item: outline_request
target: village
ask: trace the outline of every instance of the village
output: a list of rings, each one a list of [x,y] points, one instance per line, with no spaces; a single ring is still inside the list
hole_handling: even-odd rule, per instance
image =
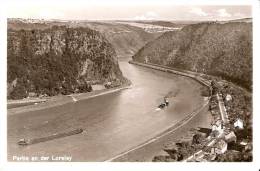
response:
[[[174,161],[197,162],[203,162],[212,161],[225,162],[252,161],[252,129],[251,106],[250,95],[248,94],[242,89],[226,81],[218,80],[215,77],[211,83],[211,87],[209,109],[213,119],[211,125],[211,129],[205,128],[199,128],[191,130],[189,134],[177,142],[170,143],[163,149],[161,153],[153,158],[154,162],[163,161],[170,162]]]

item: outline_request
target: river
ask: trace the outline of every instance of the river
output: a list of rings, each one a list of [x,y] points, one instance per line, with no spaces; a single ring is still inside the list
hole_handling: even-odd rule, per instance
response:
[[[124,76],[131,80],[132,84],[131,88],[85,100],[79,101],[42,110],[26,112],[18,115],[8,115],[8,160],[12,161],[13,156],[25,156],[29,157],[36,156],[66,156],[72,157],[72,161],[103,161],[111,158],[140,144],[154,137],[165,130],[171,125],[179,121],[203,103],[203,98],[200,94],[201,85],[192,79],[143,67],[130,64],[126,61],[120,61],[119,64]],[[56,133],[72,130],[73,129],[81,128],[85,131],[80,134],[27,146],[21,146],[17,145],[17,141],[22,138],[34,138],[46,136]],[[163,110],[155,110],[163,98],[167,94],[171,95],[169,107]]]

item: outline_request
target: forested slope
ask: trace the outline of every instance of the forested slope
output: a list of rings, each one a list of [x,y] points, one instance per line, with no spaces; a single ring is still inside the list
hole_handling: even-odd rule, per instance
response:
[[[160,33],[149,33],[144,30],[144,29],[126,24],[117,23],[109,22],[111,23],[93,22],[89,22],[85,24],[87,26],[102,33],[113,46],[119,58],[128,58],[135,54],[136,52],[148,42],[154,39],[160,35],[162,34]],[[83,25],[80,22],[79,25]]]
[[[26,30],[41,29],[41,30],[49,28],[53,26],[67,26],[73,28],[83,27],[89,28],[100,32],[112,45],[115,50],[118,57],[128,58],[135,54],[138,50],[148,42],[162,34],[160,33],[147,33],[144,29],[126,24],[129,22],[119,23],[115,21],[70,21],[71,20],[65,21],[39,20],[34,20],[30,21],[26,19],[20,19],[14,18],[12,19],[8,19],[8,28],[15,30],[19,30],[23,29]]]
[[[220,24],[221,23],[210,22],[212,23],[202,23],[185,26],[181,31],[167,32],[155,40],[149,43],[141,49],[133,56],[133,60],[141,62],[148,62],[165,65],[177,68],[199,72],[222,77],[223,78],[236,83],[250,90],[252,89],[252,23],[236,22]]]
[[[115,51],[111,44],[97,31],[87,28],[69,28],[65,26],[55,26],[47,29],[16,30],[8,29],[8,49],[7,56],[8,98],[15,99],[23,98],[28,96],[29,92],[32,92],[38,95],[48,94],[46,95],[68,94],[76,92],[84,92],[91,91],[91,84],[105,84],[109,82],[113,85],[121,85],[125,80],[119,68]]]

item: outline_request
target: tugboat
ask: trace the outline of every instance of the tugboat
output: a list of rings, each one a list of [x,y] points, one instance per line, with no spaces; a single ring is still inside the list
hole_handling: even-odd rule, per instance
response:
[[[169,102],[167,98],[164,98],[164,102],[161,103],[158,107],[158,108],[162,109],[168,106],[169,106]]]
[[[22,138],[23,139],[21,139],[18,141],[18,145],[28,145],[30,143],[28,141]]]

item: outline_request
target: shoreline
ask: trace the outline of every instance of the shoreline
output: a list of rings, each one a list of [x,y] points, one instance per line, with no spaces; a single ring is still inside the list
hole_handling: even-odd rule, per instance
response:
[[[132,83],[126,83],[120,86],[108,89],[98,90],[90,92],[85,93],[81,93],[66,95],[60,95],[38,99],[40,98],[18,100],[14,102],[7,101],[7,106],[11,104],[15,104],[34,103],[38,103],[36,104],[32,104],[26,105],[19,107],[7,109],[7,114],[10,115],[14,115],[22,113],[29,112],[46,109],[46,108],[50,108],[67,104],[67,103],[71,103],[96,97],[123,90],[131,88]]]
[[[129,149],[129,150],[117,155],[117,156],[111,158],[105,161],[108,162],[114,162],[119,161],[123,159],[130,153],[135,153],[135,151],[144,149],[146,146],[161,140],[162,139],[166,137],[166,138],[176,131],[180,128],[184,126],[188,123],[197,115],[207,108],[209,104],[207,100],[202,106],[197,109],[195,109],[192,113],[187,115],[185,118],[178,122],[173,124],[174,125],[169,126],[166,130],[149,140],[133,148]]]
[[[186,91],[184,92],[188,91],[189,92],[195,92],[197,93],[193,93],[197,96],[198,95],[198,99],[199,101],[195,103],[196,105],[192,105],[192,107],[187,110],[185,110],[186,112],[181,114],[183,114],[183,115],[180,120],[181,120],[194,111],[194,109],[197,109],[201,107],[201,103],[202,105],[205,101],[204,99],[199,96],[198,92],[201,87],[203,87],[203,86],[194,80],[187,78],[184,77],[180,79],[181,83],[185,86],[183,87],[188,87],[188,88],[193,90],[193,89],[191,88],[195,86],[197,88],[193,91],[189,91],[187,88]],[[161,130],[160,131],[156,131],[156,129],[153,134],[147,138],[143,139],[143,141],[138,141],[140,142],[130,146],[129,146],[123,150],[117,152],[110,156],[106,157],[105,157],[100,161],[103,161],[123,151],[133,147],[150,139],[152,139],[156,136],[159,135],[168,129],[170,128],[168,127],[175,125],[172,121],[174,121],[175,120],[170,120],[167,125],[163,126]],[[165,91],[165,93],[157,95],[160,97],[166,93],[170,92],[173,90],[170,88],[175,88],[175,86],[171,85],[169,87],[168,85],[169,90]],[[166,74],[168,79],[168,76],[173,78],[175,77],[182,77],[180,76],[176,76],[166,73],[164,73],[165,76]],[[80,97],[80,95],[74,94],[73,97],[77,97],[76,98]],[[116,94],[121,94],[121,92],[120,92],[118,93],[113,93]],[[193,102],[192,101],[189,103],[194,104],[194,102]],[[151,70],[150,72],[152,73],[155,72]],[[174,84],[175,80],[171,83]],[[72,102],[72,98],[67,98],[70,99]],[[179,78],[175,81],[179,81]],[[182,83],[182,80],[186,80],[184,81]],[[187,93],[185,93],[183,94],[187,95]],[[72,103],[68,104],[71,105],[72,105]],[[102,96],[99,98],[103,98]],[[130,64],[125,63],[128,65]],[[126,93],[124,92],[122,92],[122,93]],[[161,118],[161,116],[158,117]],[[131,124],[128,125],[131,126]],[[180,84],[175,84],[178,85]],[[66,106],[68,105],[63,105]],[[63,107],[62,105],[61,108]],[[181,109],[180,112],[182,111]],[[20,115],[15,115],[18,116]],[[171,79],[170,77],[169,79]],[[95,100],[94,98],[93,100]],[[182,107],[181,105],[180,107]],[[105,108],[104,110],[106,110]],[[160,77],[160,74],[159,75]],[[128,93],[128,90],[127,91]],[[156,125],[156,122],[155,123]]]
[[[155,137],[141,144],[115,156],[105,161],[111,162],[124,161],[132,161],[137,159],[133,159],[136,157],[139,158],[138,151],[144,151],[145,154],[148,149],[150,150],[154,150],[153,149],[148,147],[149,146],[153,146],[153,144],[159,143],[159,146],[163,146],[164,142],[162,144],[163,139],[167,139],[171,137],[171,135],[181,129],[178,128],[184,127],[190,122],[194,119],[193,118],[199,114],[204,113],[209,113],[204,111],[204,110],[208,108],[205,107],[209,107],[209,101],[209,97],[199,108],[195,109],[192,113],[187,115],[184,119],[173,125],[172,125],[164,131]],[[133,61],[129,61],[130,64],[133,64],[158,70],[174,74],[188,77],[198,82],[204,86],[206,86],[211,92],[211,87],[209,83],[207,82],[208,80],[201,78],[198,74],[196,75],[193,73],[188,73],[177,71],[173,69],[167,68],[167,69],[160,66],[156,66],[151,64],[145,64]],[[212,120],[212,118],[210,118],[207,122],[206,126],[209,127]],[[134,157],[130,157],[127,155],[132,154]],[[194,128],[193,125],[192,128]]]
[[[210,114],[205,110],[208,110],[204,107],[201,111],[197,113],[188,120],[187,121],[187,122],[180,126],[178,128],[174,127],[170,130],[165,132],[165,135],[160,137],[161,138],[154,138],[154,141],[139,148],[115,159],[111,162],[152,162],[153,159],[156,155],[161,154],[164,148],[170,146],[175,142],[177,142],[184,138],[184,140],[187,136],[188,133],[189,135],[193,129],[199,127],[208,128],[212,120],[212,118]]]
[[[236,149],[234,145],[226,149],[227,153],[215,153],[216,161],[229,161],[228,155],[232,155],[237,157],[237,160],[240,160],[236,153],[243,154],[242,159],[244,161],[252,161],[252,153],[250,149],[252,150],[252,142],[249,137],[241,137],[237,128],[232,129],[230,125],[229,118],[226,106],[230,104],[224,103],[222,93],[227,94],[227,92],[221,92],[225,86],[221,85],[221,90],[218,90],[217,94],[213,93],[214,86],[211,82],[208,87],[209,87],[211,91],[210,96],[208,103],[211,107],[213,95],[215,95],[218,103],[218,109],[219,117],[222,122],[223,132],[219,131],[219,135],[217,140],[212,139],[211,136],[215,137],[212,131],[214,124],[217,124],[218,120],[213,113],[212,109],[210,109],[204,113],[209,113],[211,116],[211,120],[205,128],[209,128],[210,132],[208,137],[205,138],[207,147],[201,149],[192,153],[188,152],[189,156],[182,159],[179,161],[197,161],[197,160],[206,161],[215,161],[215,159],[207,158],[209,154],[207,150],[209,147],[215,148],[216,144],[220,143],[221,141],[226,143],[226,148],[231,140],[226,137],[233,135],[235,136],[235,144],[238,137],[238,143],[245,141],[248,142],[243,149]],[[158,142],[157,145],[146,145],[154,147],[152,148],[146,147],[142,147],[142,149],[137,149],[137,152],[132,152],[131,154],[127,154],[118,158],[114,161],[139,161],[140,159],[145,161],[168,162],[172,162],[180,160],[176,159],[177,152],[176,149],[178,142],[185,143],[185,137],[183,141],[180,140],[184,138],[176,138],[176,135],[168,135],[168,139],[173,139],[171,140]],[[228,88],[232,87],[240,91],[247,96],[252,96],[251,92],[250,92],[239,86],[231,82],[214,77],[209,76],[204,74],[197,73],[193,74],[190,72],[184,72],[184,74],[179,74],[178,69],[175,73],[174,69],[157,65],[150,64],[146,64],[135,62],[130,61],[130,63],[152,68],[166,72],[170,72],[176,74],[187,76],[193,78],[198,81],[203,83],[203,80],[214,81],[222,83],[230,84]],[[148,150],[154,151],[153,148],[157,148],[157,154],[156,152],[148,158],[142,157],[143,153],[147,157],[146,153],[152,153]],[[190,134],[192,135],[188,135],[188,141],[192,141],[192,145],[193,143],[195,134]],[[170,148],[165,148],[167,143],[170,144]],[[184,132],[184,136],[192,131],[188,131]],[[201,128],[199,127],[193,126],[191,129]],[[232,148],[234,148],[236,152],[232,151]],[[183,127],[188,126],[185,123]],[[249,127],[244,129],[250,129],[250,124]],[[179,153],[183,156],[186,154]],[[172,153],[176,153],[174,157]],[[215,157],[213,153],[211,157]],[[196,135],[199,135],[197,131]],[[159,145],[162,148],[158,148]],[[237,94],[232,94],[235,96]]]

